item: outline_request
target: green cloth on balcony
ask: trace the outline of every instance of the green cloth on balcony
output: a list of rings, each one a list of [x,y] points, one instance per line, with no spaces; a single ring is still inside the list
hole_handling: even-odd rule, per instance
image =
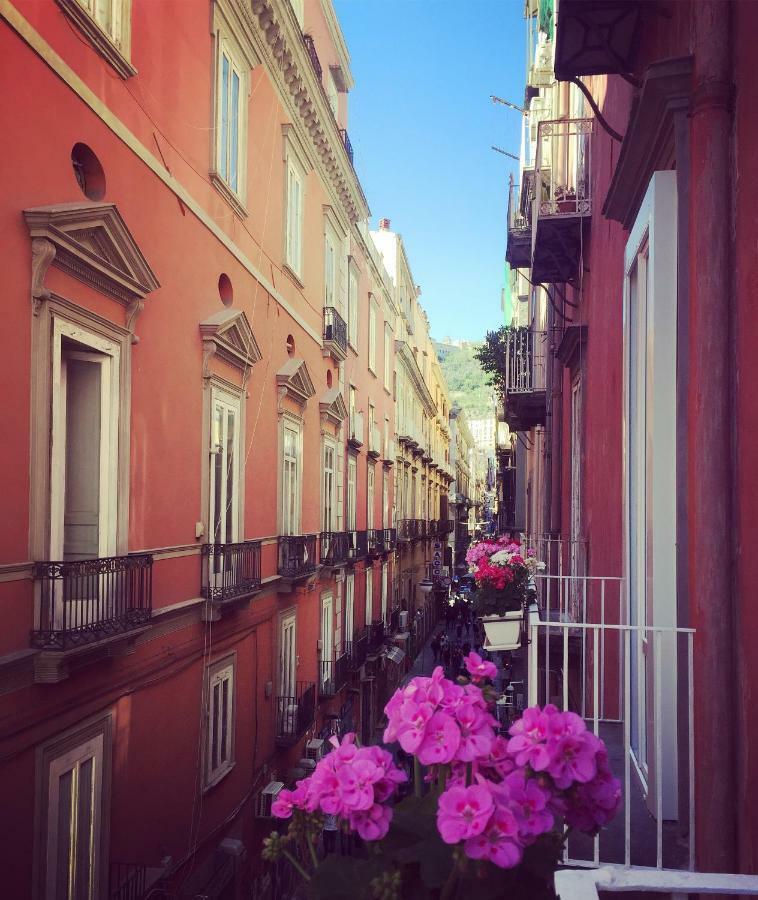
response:
[[[538,15],[538,24],[539,30],[545,34],[551,42],[554,38],[555,6],[554,0],[539,0]]]

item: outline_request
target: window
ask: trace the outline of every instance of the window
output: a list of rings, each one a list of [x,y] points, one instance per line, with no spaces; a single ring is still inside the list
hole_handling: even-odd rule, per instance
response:
[[[325,437],[323,444],[323,483],[322,506],[322,531],[334,531],[336,519],[336,504],[335,500],[336,488],[336,443]]]
[[[240,455],[239,451],[240,431],[240,408],[239,399],[213,388],[210,457],[210,471],[209,536],[211,542],[220,544],[233,543],[239,540]]]
[[[329,307],[335,307],[337,264],[337,258],[335,244],[335,240],[330,230],[327,230],[325,236],[325,276],[324,306]]]
[[[119,414],[119,365],[120,349],[116,344],[56,318],[53,327],[53,368],[51,498],[51,559],[79,560],[110,556],[116,554],[116,535],[115,531],[117,498]]]
[[[382,525],[385,529],[390,527],[389,496],[389,482],[388,473],[383,470],[382,477]]]
[[[296,617],[294,613],[283,616],[280,622],[279,655],[279,697],[294,701],[296,693],[296,675],[297,661],[296,638]]]
[[[224,776],[234,765],[233,749],[234,745],[234,659],[229,658],[210,667],[208,673],[208,708],[206,786],[214,784]]]
[[[369,304],[368,346],[368,368],[375,374],[376,372],[376,307],[372,298]]]
[[[375,475],[374,464],[367,464],[367,471],[367,529],[372,529],[374,526],[374,497]]]
[[[301,424],[288,417],[284,417],[282,431],[282,460],[281,523],[280,534],[287,535],[298,534],[300,525],[301,476]]]
[[[356,350],[358,346],[358,276],[354,267],[351,264],[348,279],[348,335],[351,346]]]
[[[47,761],[47,818],[46,837],[45,900],[69,900],[101,896],[103,880],[101,850],[103,812],[104,774],[106,734],[101,731],[62,752]]]
[[[369,420],[368,424],[369,428],[368,432],[369,450],[379,450],[378,443],[378,431],[376,427],[376,419],[375,406],[369,402],[368,407],[368,416]]]
[[[346,515],[347,523],[347,530],[352,531],[356,530],[356,514],[357,504],[356,500],[357,474],[357,461],[354,455],[350,454],[348,457],[347,472],[347,511]]]
[[[373,619],[373,567],[367,567],[365,571],[366,580],[365,585],[365,620],[367,625],[372,623]]]
[[[333,606],[332,595],[329,593],[322,595],[321,628],[321,684],[319,688],[323,689],[332,678],[332,666],[334,649],[333,640]]]
[[[389,323],[385,322],[384,331],[384,370],[383,374],[385,390],[389,393],[391,391],[392,379],[392,332]]]
[[[302,276],[302,253],[304,174],[295,161],[290,157],[287,163],[286,233],[286,263],[298,278]]]
[[[346,589],[345,600],[345,633],[347,641],[352,641],[354,633],[354,605],[355,583],[355,576],[353,572],[347,574],[345,582]]]
[[[232,51],[228,42],[219,34],[218,39],[220,43],[217,60],[216,97],[216,142],[215,171],[230,189],[239,196],[242,194],[242,184],[243,156],[246,150],[245,119],[245,107],[247,96],[244,68]]]
[[[131,24],[131,0],[58,0],[60,6],[63,11],[89,39],[95,48],[124,79],[134,75],[137,71],[130,62]]]
[[[382,620],[387,622],[388,580],[388,564],[383,561],[381,568],[381,604]]]

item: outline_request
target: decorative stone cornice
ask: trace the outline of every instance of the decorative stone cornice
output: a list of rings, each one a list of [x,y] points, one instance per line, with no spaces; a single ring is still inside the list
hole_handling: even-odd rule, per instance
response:
[[[90,202],[76,202],[26,209],[24,215],[32,240],[32,288],[31,297],[34,314],[38,313],[42,302],[50,297],[45,284],[48,268],[53,265],[127,307],[127,328],[133,333],[135,321],[144,306],[144,298],[160,285],[114,204]]]
[[[315,395],[315,389],[304,360],[297,358],[290,358],[280,369],[276,375],[276,380],[279,390],[279,412],[283,412],[282,405],[283,398],[289,395],[299,406],[304,407],[308,399]]]
[[[326,392],[321,398],[319,402],[320,412],[323,420],[338,426],[347,418],[348,412],[341,391],[336,386]]]
[[[427,413],[430,417],[434,417],[438,413],[434,399],[425,382],[414,355],[406,341],[395,340],[395,349],[398,356],[404,364],[408,375]]]
[[[245,24],[248,38],[254,43],[256,52],[264,63],[310,138],[326,177],[331,183],[351,223],[369,217],[369,208],[358,178],[350,163],[322,86],[318,81],[303,43],[301,29],[287,0],[226,0],[226,5],[233,8],[238,19]]]
[[[245,313],[241,310],[223,309],[200,323],[199,329],[203,343],[203,378],[210,378],[210,363],[213,357],[217,356],[242,372],[244,377],[248,375],[251,367],[263,357]]]

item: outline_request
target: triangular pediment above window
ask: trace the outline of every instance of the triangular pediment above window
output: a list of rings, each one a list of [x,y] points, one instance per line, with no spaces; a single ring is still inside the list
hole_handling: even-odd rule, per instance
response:
[[[336,425],[339,426],[348,414],[347,408],[339,388],[335,387],[327,391],[321,398],[319,402],[319,406],[322,417]]]
[[[315,389],[304,360],[297,358],[290,358],[278,371],[276,377],[280,392],[284,395],[291,396],[298,404],[303,405],[315,394]]]
[[[77,202],[26,209],[23,213],[38,254],[45,257],[45,270],[51,264],[127,306],[144,299],[146,295],[159,287],[159,283],[115,205],[108,203]],[[36,284],[35,296],[43,296],[42,284]],[[40,251],[38,241],[46,242],[47,251]]]
[[[244,373],[255,363],[261,359],[262,355],[246,315],[242,310],[223,309],[201,322],[199,327],[204,346],[204,377],[210,377],[210,361],[213,356],[217,356]]]

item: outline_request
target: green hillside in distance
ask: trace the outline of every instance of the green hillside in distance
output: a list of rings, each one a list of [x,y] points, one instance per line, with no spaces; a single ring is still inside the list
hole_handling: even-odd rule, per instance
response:
[[[478,344],[471,342],[450,342],[446,338],[442,341],[434,341],[434,347],[447,382],[452,403],[461,406],[466,412],[469,419],[483,418],[492,415],[494,409],[493,390],[486,382],[484,374],[474,355]]]

